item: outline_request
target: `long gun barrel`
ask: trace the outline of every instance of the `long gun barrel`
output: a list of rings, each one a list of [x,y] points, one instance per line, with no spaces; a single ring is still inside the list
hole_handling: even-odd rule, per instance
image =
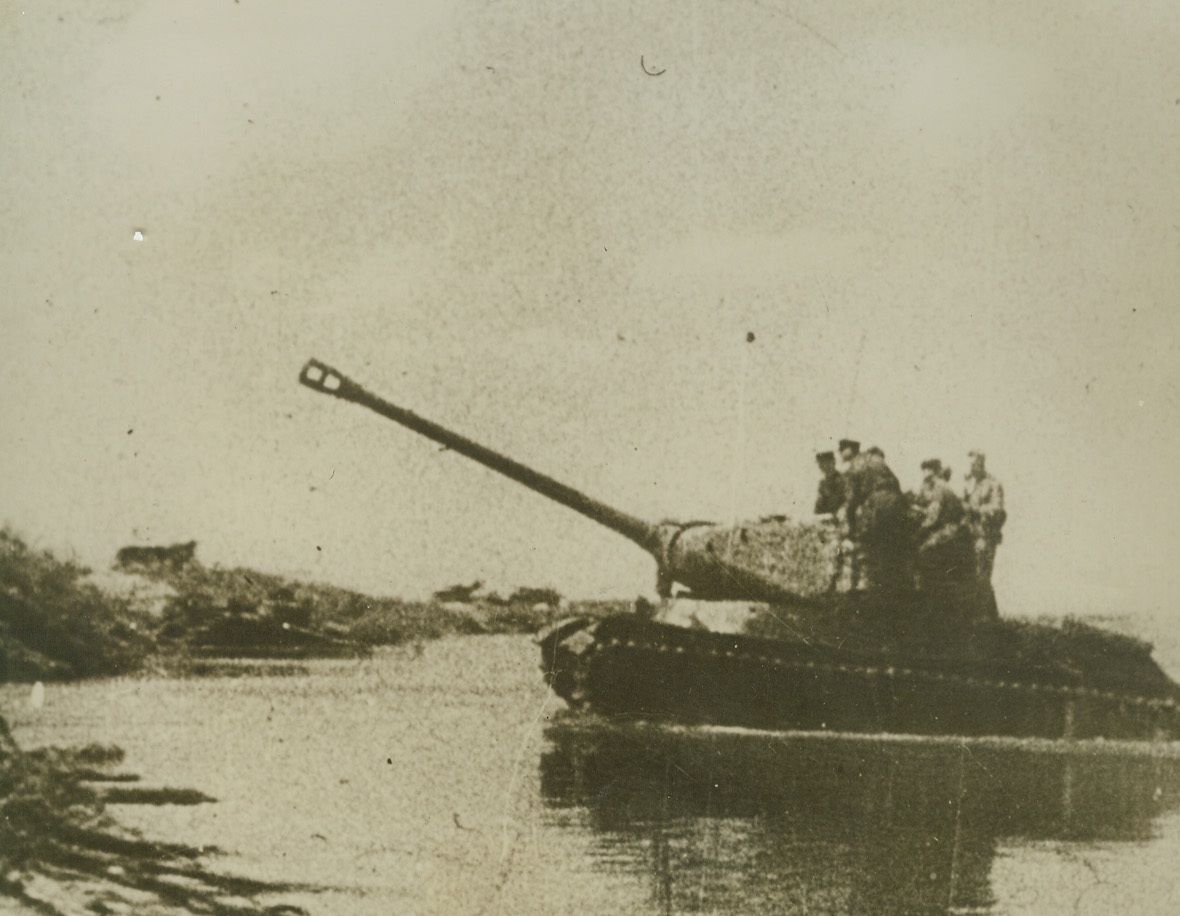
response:
[[[549,498],[626,537],[651,554],[657,560],[661,592],[669,591],[673,581],[680,582],[704,597],[736,597],[777,602],[808,603],[797,591],[785,587],[763,571],[733,560],[717,535],[717,525],[653,524],[605,504],[577,490],[373,394],[328,365],[311,358],[298,375],[300,383],[316,391],[364,406]]]
[[[658,547],[659,540],[657,527],[627,513],[617,510],[549,477],[456,433],[372,394],[334,369],[314,359],[306,364],[300,374],[299,382],[311,388],[369,408],[379,414],[447,447],[601,524],[631,540],[646,550]]]

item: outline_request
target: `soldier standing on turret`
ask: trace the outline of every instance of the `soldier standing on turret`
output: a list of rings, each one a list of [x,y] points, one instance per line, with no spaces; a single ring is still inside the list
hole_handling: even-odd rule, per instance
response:
[[[843,475],[837,470],[835,454],[830,450],[816,453],[816,462],[822,474],[818,487],[814,511],[816,515],[823,517],[825,525],[830,526],[830,534],[838,538],[842,522],[839,515],[845,503],[846,495],[846,485]],[[854,558],[841,547],[833,558],[829,586],[830,592],[840,590],[847,570],[850,588],[856,586],[856,569],[854,565]]]
[[[909,543],[906,505],[897,479],[880,456],[860,453],[860,444],[854,440],[844,439],[839,443],[840,455],[847,465],[844,475],[846,486],[845,510],[851,539],[855,544],[861,585],[868,588],[902,588],[910,581]]]
[[[839,512],[845,501],[845,484],[843,476],[837,469],[835,454],[831,451],[823,451],[816,454],[816,462],[823,476],[819,482],[814,512],[818,515],[833,515]]]
[[[981,581],[990,583],[994,564],[996,549],[1002,541],[1002,528],[1006,520],[1003,489],[998,480],[985,471],[986,456],[980,451],[973,451],[969,453],[972,468],[966,478],[964,497],[968,523],[975,541],[977,571]]]
[[[920,512],[918,523],[917,571],[922,588],[937,590],[953,583],[969,583],[974,570],[972,548],[968,533],[963,526],[964,512],[963,503],[946,482],[943,476],[943,468],[940,459],[929,459],[921,463],[924,479],[923,486],[915,501]]]
[[[981,451],[972,451],[968,453],[972,468],[966,478],[964,497],[967,524],[973,537],[976,573],[985,610],[991,617],[997,614],[991,582],[996,550],[1002,539],[1002,529],[1007,517],[1004,505],[1004,495],[1002,485],[985,470],[986,457]]]

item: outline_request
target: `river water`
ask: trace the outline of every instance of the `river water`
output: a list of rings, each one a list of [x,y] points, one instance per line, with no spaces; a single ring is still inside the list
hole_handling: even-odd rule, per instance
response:
[[[275,898],[326,914],[477,913],[499,914],[836,913],[1173,914],[1180,903],[1180,754],[1171,746],[861,738],[619,725],[570,717],[541,682],[536,646],[526,637],[462,637],[384,651],[361,660],[319,660],[299,665],[233,665],[205,678],[145,678],[46,686],[42,706],[31,706],[28,687],[0,687],[0,707],[23,746],[116,743],[126,751],[125,770],[143,775],[145,784],[197,788],[219,801],[191,807],[111,806],[119,820],[157,839],[218,847],[217,869],[307,888]]]

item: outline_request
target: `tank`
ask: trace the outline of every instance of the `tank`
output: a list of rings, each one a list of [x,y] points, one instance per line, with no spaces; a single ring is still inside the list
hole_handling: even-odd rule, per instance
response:
[[[851,589],[841,579],[841,534],[833,523],[774,516],[732,526],[700,521],[648,521],[616,508],[375,395],[326,364],[312,358],[301,370],[298,381],[311,389],[368,408],[612,530],[653,557],[659,605],[640,600],[632,612],[598,619],[576,617],[563,620],[538,635],[543,675],[550,688],[574,709],[625,720],[786,730],[1082,739],[1173,740],[1180,738],[1180,688],[1153,660],[1149,643],[1072,620],[1052,624],[994,615],[992,595],[961,581],[918,587]]]

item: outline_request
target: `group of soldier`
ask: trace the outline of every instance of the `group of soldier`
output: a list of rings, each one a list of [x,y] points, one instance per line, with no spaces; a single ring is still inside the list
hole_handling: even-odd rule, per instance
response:
[[[922,462],[923,484],[918,491],[904,494],[881,449],[874,447],[862,451],[858,442],[844,438],[837,446],[844,470],[838,469],[834,451],[819,452],[815,457],[822,474],[814,512],[834,517],[843,528],[852,588],[920,588],[932,591],[947,587],[973,586],[985,605],[986,615],[996,614],[990,578],[1006,517],[1002,484],[987,472],[985,455],[979,451],[969,452],[970,466],[961,495],[951,487],[951,469],[935,458]]]

